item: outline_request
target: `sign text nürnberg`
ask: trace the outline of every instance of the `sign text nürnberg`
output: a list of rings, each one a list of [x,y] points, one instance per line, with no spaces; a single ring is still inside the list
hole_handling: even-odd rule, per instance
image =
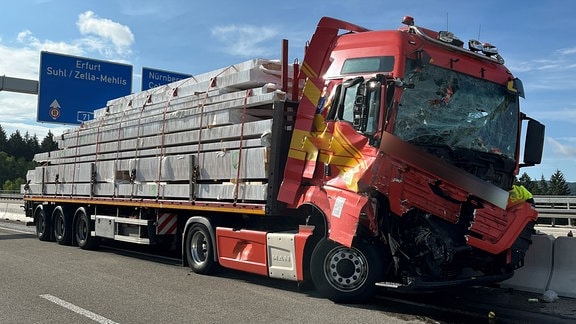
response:
[[[166,84],[174,82],[191,77],[193,75],[179,73],[175,72],[161,70],[144,67],[142,69],[142,79],[141,90],[143,91],[160,86]]]

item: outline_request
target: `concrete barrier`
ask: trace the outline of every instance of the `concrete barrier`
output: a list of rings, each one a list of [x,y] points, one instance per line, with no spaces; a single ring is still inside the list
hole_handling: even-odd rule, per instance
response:
[[[553,256],[554,236],[550,235],[531,235],[532,242],[526,254],[523,267],[515,271],[514,276],[500,284],[501,287],[514,289],[523,291],[527,291],[541,294],[545,292],[550,278],[553,260]]]
[[[0,212],[1,214],[16,213],[24,213],[24,209],[20,206],[24,205],[20,202],[18,203],[1,203],[0,206]]]
[[[28,223],[32,221],[32,218],[25,217],[25,212],[22,207],[23,203],[24,202],[20,201],[16,202],[0,202],[0,219],[7,220],[19,221]]]
[[[576,237],[557,237],[554,243],[553,253],[554,253],[551,277],[547,288],[554,291],[560,296],[576,298]]]

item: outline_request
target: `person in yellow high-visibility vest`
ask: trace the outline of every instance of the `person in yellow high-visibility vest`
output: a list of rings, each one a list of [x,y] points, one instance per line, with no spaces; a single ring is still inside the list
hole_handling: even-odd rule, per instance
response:
[[[533,196],[530,191],[529,191],[522,185],[513,185],[512,189],[509,192],[509,205],[514,205],[525,201],[530,203],[534,206],[534,201]]]

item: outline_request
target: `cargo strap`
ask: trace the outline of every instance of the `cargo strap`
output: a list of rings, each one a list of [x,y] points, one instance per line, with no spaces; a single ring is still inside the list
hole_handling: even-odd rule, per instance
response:
[[[162,177],[162,172],[165,150],[165,145],[166,123],[166,118],[167,112],[171,104],[171,100],[175,93],[177,93],[175,89],[172,89],[172,91],[167,99],[166,104],[163,110],[162,121],[161,142],[160,147],[159,162],[158,173],[156,193],[157,198],[160,198],[160,185]]]
[[[132,101],[130,101],[126,103],[126,108],[122,111],[122,115],[118,124],[117,141],[117,143],[115,165],[117,169],[119,165],[120,145],[122,143],[121,138],[122,132],[121,134],[122,128],[122,121],[123,123],[125,116],[126,118],[126,112],[128,109],[128,107],[132,105]],[[114,185],[114,197],[116,197],[118,193],[117,191],[118,187],[117,185]],[[117,180],[116,178],[115,181]]]
[[[238,198],[239,186],[241,185],[240,180],[242,164],[242,156],[244,136],[244,130],[246,115],[246,111],[248,102],[248,98],[252,95],[252,89],[248,89],[245,94],[241,122],[240,139],[239,146],[239,150],[237,167],[237,171],[234,188],[233,198],[235,204]]]

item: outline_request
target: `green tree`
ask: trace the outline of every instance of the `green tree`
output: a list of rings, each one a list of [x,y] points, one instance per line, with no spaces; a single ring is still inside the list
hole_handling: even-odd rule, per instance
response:
[[[559,170],[557,169],[553,175],[551,176],[550,181],[549,194],[552,195],[570,195],[570,190],[568,184],[565,179],[563,173]]]
[[[23,137],[17,129],[8,139],[4,130],[0,124],[0,189],[7,190],[19,190],[21,184],[25,183],[26,173],[35,168],[37,164],[32,161],[34,155],[42,151],[37,135],[31,136],[27,131]],[[49,150],[57,149],[57,145],[53,140],[53,134],[49,132],[45,144],[45,148]]]
[[[549,195],[549,186],[547,180],[545,179],[543,173],[539,182],[539,190],[538,194],[545,195]]]
[[[27,171],[32,169],[37,165],[33,162],[25,159],[21,157],[17,158],[8,154],[4,152],[0,152],[0,183],[3,186],[6,181],[9,180],[15,183],[18,178],[25,178]]]
[[[0,152],[4,151],[5,152],[6,152],[7,138],[7,136],[4,130],[0,124]]]
[[[5,181],[9,179],[10,173],[8,163],[9,156],[11,158],[6,152],[2,151],[0,151],[0,183],[4,183]]]
[[[53,151],[58,149],[58,145],[54,140],[54,136],[49,129],[47,136],[45,137],[44,138],[40,144],[40,152],[48,152]]]
[[[9,180],[5,181],[2,187],[2,190],[9,191],[18,191],[20,190],[20,186],[25,183],[25,180],[21,178],[18,178],[14,180],[15,181]]]
[[[31,136],[30,136],[28,132],[26,132],[24,138],[25,145],[25,149],[22,154],[22,158],[23,157],[27,160],[32,160],[35,154],[39,152],[40,152],[40,146],[37,135]]]
[[[537,183],[531,179],[529,175],[525,172],[520,176],[520,177],[517,182],[518,185],[522,185],[523,186],[529,191],[533,194],[539,194],[539,189]]]
[[[15,132],[11,134],[7,142],[6,149],[5,151],[10,155],[17,157],[21,157],[24,156],[25,152],[26,143],[24,139],[18,130],[15,131]]]

